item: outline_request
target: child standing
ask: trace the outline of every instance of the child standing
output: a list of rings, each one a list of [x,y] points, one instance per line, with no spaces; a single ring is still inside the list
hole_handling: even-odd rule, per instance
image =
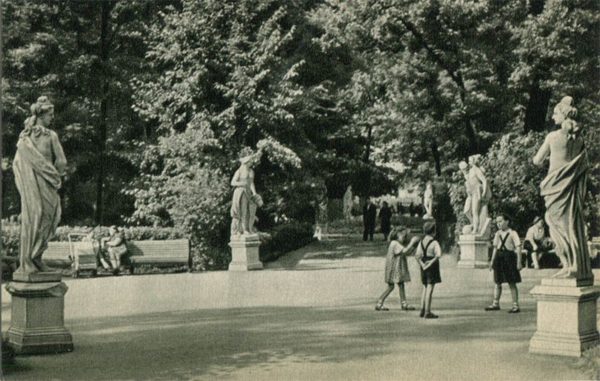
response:
[[[404,283],[410,281],[410,275],[406,256],[412,253],[419,238],[413,237],[409,243],[408,236],[408,229],[398,228],[394,228],[390,234],[390,243],[387,252],[385,270],[385,282],[389,285],[380,297],[375,307],[376,311],[386,311],[390,310],[383,305],[385,300],[394,289],[394,284],[398,283],[399,292],[401,303],[401,309],[405,311],[416,309],[407,304]]]
[[[484,309],[487,311],[495,311],[500,310],[499,303],[502,291],[502,283],[508,283],[510,288],[513,302],[513,306],[509,313],[519,313],[518,292],[516,284],[521,282],[520,270],[522,265],[521,260],[520,239],[515,231],[509,228],[509,219],[504,215],[499,215],[496,219],[496,223],[499,229],[495,235],[493,243],[493,252],[489,270],[494,270],[494,278],[495,286],[493,303]]]
[[[431,312],[432,296],[434,289],[436,283],[441,283],[441,279],[439,263],[439,259],[442,254],[441,247],[434,237],[436,233],[436,227],[435,222],[431,221],[423,224],[423,230],[424,236],[420,242],[415,256],[421,267],[421,277],[423,288],[421,303],[420,317],[428,319],[434,319],[439,317]]]

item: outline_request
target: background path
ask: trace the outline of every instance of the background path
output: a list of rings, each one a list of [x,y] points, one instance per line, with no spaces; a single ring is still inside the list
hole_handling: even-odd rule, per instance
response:
[[[441,265],[443,283],[436,287],[432,309],[441,316],[439,320],[422,320],[413,312],[401,312],[396,292],[389,297],[390,312],[373,311],[376,299],[384,289],[383,270],[386,246],[383,241],[364,243],[355,237],[343,240],[317,242],[285,256],[262,271],[245,273],[212,272],[204,273],[110,277],[90,279],[68,279],[65,312],[67,327],[74,336],[75,352],[61,355],[20,357],[6,375],[6,380],[168,380],[225,379],[248,380],[405,380],[553,380],[586,379],[575,359],[528,354],[528,342],[535,329],[535,303],[527,291],[554,270],[522,270],[524,281],[520,286],[522,314],[509,315],[510,295],[507,289],[503,298],[503,312],[484,312],[482,308],[491,302],[492,284],[490,271],[457,269],[454,256],[444,256]],[[409,301],[417,306],[421,289],[416,261],[409,260],[413,281],[407,285]],[[2,289],[2,329],[7,330],[10,319],[10,296]]]

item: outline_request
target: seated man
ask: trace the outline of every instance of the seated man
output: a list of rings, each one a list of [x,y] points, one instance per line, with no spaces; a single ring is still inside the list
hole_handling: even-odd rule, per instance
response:
[[[524,241],[523,248],[526,253],[527,267],[531,267],[531,263],[535,269],[540,269],[539,261],[543,255],[548,253],[552,248],[552,242],[546,237],[544,220],[539,216],[534,219],[533,225],[527,231]]]
[[[118,275],[120,271],[121,264],[123,257],[128,252],[126,242],[123,233],[118,230],[116,226],[111,226],[109,229],[110,236],[101,239],[102,245],[105,249],[108,254],[109,259],[113,270],[113,274]]]

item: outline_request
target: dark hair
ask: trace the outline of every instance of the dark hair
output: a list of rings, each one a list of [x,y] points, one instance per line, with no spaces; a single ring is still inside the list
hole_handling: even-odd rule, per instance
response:
[[[506,221],[510,223],[511,221],[510,217],[508,217],[506,213],[500,213],[495,217],[501,217]]]
[[[406,228],[401,226],[399,227],[394,227],[391,231],[389,237],[389,241],[395,240],[399,241],[401,245],[405,245],[408,243],[409,237],[409,230]]]
[[[427,235],[432,235],[435,233],[436,229],[436,225],[435,221],[427,221],[429,222],[425,222],[423,226],[423,233]]]

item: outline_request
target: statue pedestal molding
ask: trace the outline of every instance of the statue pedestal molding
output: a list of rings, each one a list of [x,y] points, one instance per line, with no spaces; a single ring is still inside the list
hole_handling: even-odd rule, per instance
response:
[[[460,268],[488,268],[488,253],[490,244],[488,239],[481,236],[469,234],[460,235],[458,243],[460,248],[460,259],[457,265]]]
[[[537,326],[536,331],[530,342],[529,353],[547,354],[580,357],[584,351],[599,344],[600,338],[597,328],[597,300],[600,295],[600,286],[593,286],[593,279],[582,280],[570,279],[543,279],[541,284],[533,288],[531,294],[537,299]]]
[[[258,234],[243,234],[245,235],[234,236],[233,235],[229,244],[232,250],[232,260],[228,268],[229,271],[240,271],[259,270],[263,268],[263,265],[259,258],[259,250],[260,242]]]
[[[37,283],[12,281],[5,287],[12,296],[11,315],[11,323],[6,335],[9,344],[16,354],[45,354],[67,352],[73,351],[72,337],[64,325],[64,296],[68,289],[64,282],[41,282]]]

